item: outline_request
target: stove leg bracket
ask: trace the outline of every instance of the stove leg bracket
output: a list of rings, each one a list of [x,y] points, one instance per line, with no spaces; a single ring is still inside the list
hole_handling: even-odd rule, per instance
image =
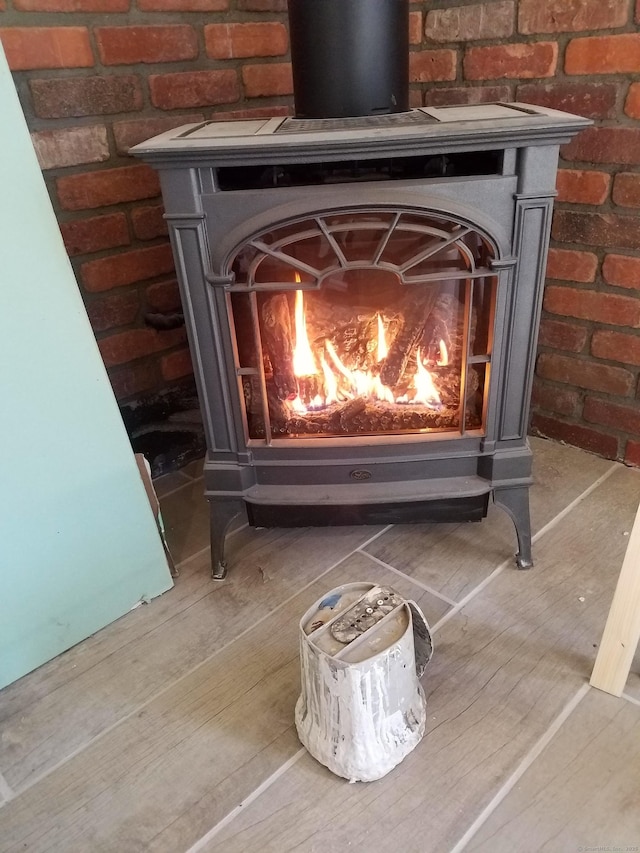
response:
[[[240,500],[209,500],[210,516],[210,532],[212,579],[217,580],[225,580],[227,572],[227,565],[224,554],[226,536],[232,523],[245,512],[244,502]]]
[[[518,551],[516,555],[516,563],[519,569],[527,569],[533,566],[531,543],[531,531],[529,501],[529,486],[517,487],[494,489],[493,494],[494,503],[502,508],[511,518],[515,527],[518,543]]]

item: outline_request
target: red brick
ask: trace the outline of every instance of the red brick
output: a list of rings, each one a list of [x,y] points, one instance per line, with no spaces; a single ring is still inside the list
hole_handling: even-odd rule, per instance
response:
[[[513,100],[511,90],[508,85],[486,87],[482,86],[470,86],[455,88],[428,88],[425,94],[425,106],[444,106],[460,104],[472,104],[489,103]]]
[[[627,23],[628,7],[628,0],[570,0],[548,0],[544,2],[537,0],[520,0],[518,23],[519,31],[524,34],[567,32],[574,32],[584,30],[607,29],[621,27]]]
[[[410,86],[409,91],[409,107],[412,108],[423,107],[423,94],[421,88],[415,88],[412,86]]]
[[[167,381],[172,381],[189,375],[193,373],[193,368],[189,348],[184,348],[166,355],[161,358],[161,370],[163,378]]]
[[[242,11],[263,12],[287,12],[287,0],[237,0],[236,4],[238,9]]]
[[[635,13],[635,14],[634,18],[636,23],[640,23],[640,0],[636,0]]]
[[[155,283],[147,287],[145,294],[147,307],[152,311],[162,313],[172,313],[181,309],[181,302],[178,284],[176,280],[172,280]]]
[[[109,371],[109,378],[115,395],[118,400],[123,400],[134,395],[157,386],[161,382],[157,374],[156,361],[139,362],[127,365],[119,369]]]
[[[145,12],[207,12],[224,11],[228,9],[229,5],[228,0],[138,0],[137,5],[138,9]]]
[[[607,283],[613,286],[623,287],[633,289],[640,289],[640,258],[611,254],[607,254],[605,257],[602,270],[604,279]]]
[[[273,56],[279,56],[286,53],[288,49],[288,34],[284,24],[277,22],[212,24],[204,26],[205,45],[208,56],[217,59],[228,59],[246,57]]]
[[[586,283],[594,281],[598,263],[597,256],[592,253],[573,250],[550,248],[548,254],[548,258],[546,276],[550,278]]]
[[[633,387],[634,378],[632,373],[622,368],[597,363],[583,359],[564,356],[553,353],[541,353],[538,358],[536,373],[541,377],[567,385],[621,395],[628,395]]]
[[[610,400],[588,397],[585,402],[583,416],[586,421],[599,425],[609,427],[626,432],[637,434],[640,430],[640,410],[614,403]]]
[[[532,419],[532,430],[540,435],[575,446],[609,459],[616,459],[618,455],[618,442],[617,438],[577,424],[569,423],[553,418],[535,414]]]
[[[631,297],[577,288],[553,286],[547,286],[544,297],[544,307],[550,313],[621,326],[640,327],[640,300]]]
[[[553,76],[556,70],[558,47],[557,42],[535,42],[467,48],[463,63],[465,79],[532,78]]]
[[[624,108],[625,114],[632,118],[640,119],[640,83],[632,83],[629,88]]]
[[[569,323],[554,320],[544,317],[540,326],[539,341],[539,345],[576,353],[581,352],[584,348],[587,338],[587,332],[586,328]]]
[[[162,205],[156,206],[146,206],[135,208],[131,213],[131,217],[134,234],[139,240],[147,240],[156,238],[161,236],[165,236],[168,232],[167,223],[163,217],[164,209]]]
[[[29,81],[35,114],[41,118],[63,118],[137,111],[143,107],[142,89],[139,78],[133,75],[110,75],[106,77],[77,77],[71,78],[37,79]]]
[[[114,27],[97,27],[94,31],[100,57],[104,65],[120,65],[124,64],[168,62],[195,59],[198,54],[197,36],[193,26],[176,24],[172,25]]]
[[[109,367],[126,363],[164,350],[183,342],[185,338],[184,328],[159,332],[155,330],[144,328],[138,328],[118,333],[102,339],[98,343],[105,365]]]
[[[637,217],[608,214],[592,214],[558,210],[554,213],[552,232],[554,238],[560,242],[579,243],[589,246],[636,249],[640,248],[640,232]]]
[[[536,378],[533,386],[532,403],[534,407],[543,409],[547,411],[571,417],[579,414],[581,393],[577,391],[547,385]]]
[[[562,147],[561,154],[565,160],[579,160],[595,163],[640,164],[640,128],[626,127],[592,127],[583,131],[570,143]]]
[[[127,120],[113,123],[113,130],[117,152],[121,154],[127,154],[130,147],[159,134],[186,124],[199,123],[204,121],[204,115],[200,113],[175,115],[164,117]]]
[[[53,13],[80,12],[103,12],[107,13],[128,12],[130,7],[130,0],[13,0],[13,5],[16,10],[27,12],[49,12]]]
[[[457,56],[456,51],[445,49],[413,52],[409,56],[409,80],[415,82],[451,81],[456,79],[456,70]]]
[[[14,71],[36,69],[90,67],[94,65],[94,59],[89,40],[89,33],[87,27],[22,27],[0,28],[0,37],[9,66]]]
[[[41,131],[32,133],[31,137],[41,169],[45,170],[106,161],[110,156],[106,127],[102,125],[94,125]]]
[[[512,36],[514,29],[515,14],[513,0],[501,0],[501,2],[483,3],[453,7],[448,9],[437,9],[428,11],[425,26],[426,40],[438,42],[464,42],[475,39],[497,39]]]
[[[565,55],[565,73],[574,74],[635,73],[640,71],[640,34],[625,33],[620,35],[598,36],[571,40],[567,47]]]
[[[71,256],[79,255],[117,247],[130,244],[130,239],[125,214],[119,211],[118,213],[61,223],[60,228],[67,252]]]
[[[167,243],[149,248],[133,250],[125,253],[115,254],[96,260],[87,262],[81,265],[80,270],[81,279],[86,289],[91,292],[99,292],[131,284],[172,272],[174,268],[171,250]]]
[[[293,94],[293,86],[291,65],[287,63],[280,63],[276,64],[247,65],[242,68],[242,79],[247,97],[261,97]]]
[[[58,178],[56,182],[57,191],[61,206],[66,210],[78,210],[96,208],[118,203],[155,197],[161,193],[157,173],[145,164],[71,175]]]
[[[240,94],[236,70],[195,71],[158,75],[151,75],[148,79],[152,103],[160,109],[172,109],[201,107],[223,103],[232,103],[238,100]]]
[[[596,330],[592,338],[591,351],[594,356],[612,361],[636,365],[640,365],[640,338],[634,335],[608,330]]]
[[[619,85],[615,83],[592,82],[587,83],[579,82],[554,82],[545,84],[531,83],[518,86],[517,93],[517,100],[522,102],[529,103],[580,115],[590,118],[615,118],[617,114],[617,101]]]
[[[558,172],[556,185],[558,193],[557,201],[586,204],[600,204],[605,201],[608,195],[610,182],[610,175],[604,172],[577,170],[562,169]]]
[[[620,173],[615,176],[612,198],[614,202],[621,206],[636,208],[640,208],[640,174],[628,173]]]
[[[629,440],[626,445],[624,459],[625,464],[636,467],[640,467],[640,442]]]
[[[97,333],[133,323],[137,317],[139,308],[139,297],[136,291],[123,294],[114,294],[94,299],[87,304],[87,312],[93,328]]]
[[[409,12],[409,43],[414,45],[421,44],[422,40],[423,26],[423,17],[422,12]]]

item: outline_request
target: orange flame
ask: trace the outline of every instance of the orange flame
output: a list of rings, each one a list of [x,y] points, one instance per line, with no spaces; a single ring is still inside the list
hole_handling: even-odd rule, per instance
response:
[[[303,291],[297,289],[295,300],[295,342],[293,358],[294,374],[299,377],[315,375],[318,371],[308,337],[306,329],[306,320],[305,315]],[[299,276],[296,272],[296,280],[299,280]]]
[[[295,411],[299,413],[360,397],[387,402],[391,404],[412,402],[436,408],[442,404],[430,374],[423,365],[420,350],[417,350],[417,371],[413,380],[414,394],[395,398],[392,389],[382,384],[378,375],[360,370],[351,370],[344,363],[329,338],[324,341],[323,349],[315,354],[309,340],[306,324],[304,294],[302,290],[295,290],[295,313],[293,363],[294,374],[301,379],[315,376],[316,386],[322,390],[312,398],[303,400],[299,394],[287,404]],[[376,362],[380,362],[387,357],[389,350],[383,318],[379,313],[377,319]],[[441,358],[449,359],[443,340],[440,345]],[[296,272],[296,282],[301,280]]]

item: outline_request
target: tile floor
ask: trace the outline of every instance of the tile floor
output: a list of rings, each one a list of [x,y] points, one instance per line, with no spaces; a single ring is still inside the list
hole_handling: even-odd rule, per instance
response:
[[[267,851],[405,853],[640,850],[640,655],[636,660],[622,700],[588,687],[588,680],[640,495],[640,473],[569,447],[534,439],[536,485],[531,489],[535,569],[519,573],[513,566],[514,532],[508,517],[493,506],[482,524],[285,530],[240,530],[230,539],[228,580],[220,584],[209,580],[206,507],[197,463],[157,481],[171,548],[182,571],[173,590],[127,616],[0,692],[0,851],[166,851],[170,853]],[[379,782],[351,784],[330,774],[301,748],[292,725],[293,707],[299,691],[297,619],[318,596],[339,583],[363,579],[392,584],[399,592],[418,601],[434,629],[436,652],[423,680],[428,702],[427,735],[415,751]]]

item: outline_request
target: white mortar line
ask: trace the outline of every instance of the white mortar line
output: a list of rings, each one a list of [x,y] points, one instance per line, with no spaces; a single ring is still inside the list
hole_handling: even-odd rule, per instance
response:
[[[449,853],[461,853],[482,826],[515,786],[525,773],[548,745],[590,689],[590,685],[586,683],[581,686],[573,697],[565,706],[549,727],[523,759],[511,775]]]
[[[272,774],[268,777],[253,791],[193,845],[185,853],[198,853],[213,838],[239,815],[246,807],[250,805],[297,762],[303,755],[307,754],[307,750],[303,747],[296,752],[289,760],[284,763]]]
[[[1,772],[0,774],[0,807],[14,798],[15,794],[13,790]]]
[[[616,471],[619,467],[619,463],[613,463],[611,467],[584,491],[532,536],[532,545],[536,542],[563,520],[568,514]],[[512,558],[508,558],[479,584],[475,587],[446,613],[441,618],[432,628],[432,632],[436,631],[463,608],[466,604],[480,592],[508,567],[512,564]]]
[[[21,794],[54,772],[83,751],[104,737],[159,698],[196,672],[228,647],[242,638],[271,616],[276,613],[355,553],[357,549],[355,548],[345,554],[306,584],[275,607],[256,620],[248,627],[234,638],[217,649],[193,667],[108,727],[74,750],[54,765],[23,785],[14,792],[13,797]],[[390,529],[393,525],[388,525],[367,540],[361,547],[368,544]]]
[[[435,596],[449,604],[455,606],[457,602],[434,589],[415,578],[405,573],[375,556],[365,551],[361,547],[355,550],[364,555],[384,568],[392,572],[434,596]]]
[[[621,697],[629,702],[638,706],[640,706],[640,700],[636,698],[629,695],[629,694],[622,692]]]

